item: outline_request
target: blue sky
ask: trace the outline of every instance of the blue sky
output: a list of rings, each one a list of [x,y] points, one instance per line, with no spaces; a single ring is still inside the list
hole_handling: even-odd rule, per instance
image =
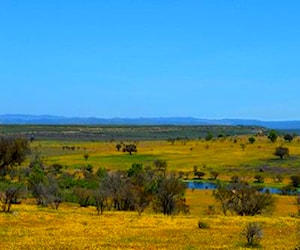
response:
[[[300,17],[299,13],[300,1],[264,0],[219,0],[205,1],[153,0],[149,1],[141,0],[86,0],[44,0],[9,0],[0,2],[0,75],[1,97],[0,114],[42,114],[90,117],[152,117],[189,116],[201,118],[250,118],[266,120],[300,120]]]

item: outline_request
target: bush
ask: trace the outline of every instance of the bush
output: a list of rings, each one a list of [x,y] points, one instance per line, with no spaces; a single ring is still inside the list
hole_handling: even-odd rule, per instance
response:
[[[91,199],[92,197],[92,191],[81,187],[75,187],[73,191],[77,199],[78,204],[82,207],[89,207],[87,206],[92,205]]]
[[[257,140],[253,137],[249,137],[248,140],[250,144],[252,144]]]
[[[264,183],[264,176],[260,175],[256,175],[254,176],[255,180],[254,182],[257,183]]]
[[[293,140],[293,135],[289,134],[287,134],[284,136],[284,140],[290,142]]]
[[[208,141],[212,140],[213,139],[213,135],[210,131],[209,133],[207,133],[206,137],[205,135],[205,140]]]
[[[85,160],[88,160],[89,156],[89,154],[85,153],[83,156]]]
[[[270,141],[274,143],[274,141],[275,143],[278,137],[277,132],[274,130],[270,131],[270,132],[268,136],[268,139],[270,139]]]
[[[280,147],[282,146],[278,147],[277,147],[274,153],[275,156],[279,156],[281,160],[282,159],[286,156],[287,158],[289,155],[289,149],[285,147]]]
[[[198,224],[198,228],[201,229],[208,229],[209,227],[208,223],[201,221],[199,221]]]
[[[300,183],[300,175],[294,175],[290,177],[292,186],[296,188],[299,187]]]
[[[247,244],[246,245],[250,247],[258,246],[259,245],[259,241],[261,240],[263,236],[263,232],[261,227],[260,224],[259,224],[255,222],[249,222],[243,230],[241,234],[245,236],[247,240]]]

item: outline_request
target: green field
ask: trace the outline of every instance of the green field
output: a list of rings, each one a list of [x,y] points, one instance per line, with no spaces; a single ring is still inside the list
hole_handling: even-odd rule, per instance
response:
[[[257,174],[263,175],[267,178],[267,182],[272,182],[274,177],[281,175],[286,178],[291,175],[300,173],[300,144],[297,137],[291,142],[285,142],[281,137],[273,144],[267,137],[255,137],[256,141],[252,144],[248,143],[248,138],[252,135],[241,135],[239,136],[229,137],[207,141],[203,139],[175,140],[174,143],[167,140],[137,141],[136,142],[138,152],[131,155],[117,151],[116,146],[120,141],[96,141],[92,142],[86,141],[43,140],[37,140],[32,143],[33,155],[37,153],[43,156],[46,164],[61,164],[71,171],[88,164],[92,165],[95,169],[102,167],[111,170],[127,170],[133,163],[141,163],[145,166],[152,166],[154,160],[159,159],[167,161],[169,171],[190,173],[189,177],[193,178],[192,174],[194,165],[198,166],[198,170],[205,172],[205,178],[210,178],[210,171],[219,171],[221,179],[227,180],[234,175],[239,175],[250,180]],[[274,156],[275,148],[279,146],[289,147],[290,157],[281,160],[278,156]],[[65,146],[74,147],[76,150],[67,150],[62,148]],[[83,154],[89,154],[88,160],[84,159]],[[124,143],[133,143],[130,141],[121,141]]]

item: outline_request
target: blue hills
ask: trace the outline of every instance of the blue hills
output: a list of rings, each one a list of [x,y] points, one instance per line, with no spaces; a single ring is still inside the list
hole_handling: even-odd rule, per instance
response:
[[[204,119],[189,117],[170,117],[148,118],[108,118],[86,117],[69,117],[45,115],[35,115],[13,114],[5,114],[0,116],[0,124],[15,124],[19,125],[23,124],[32,125],[224,125],[233,126],[237,125],[250,126],[259,126],[268,128],[275,129],[300,130],[300,121],[267,121],[247,119]]]

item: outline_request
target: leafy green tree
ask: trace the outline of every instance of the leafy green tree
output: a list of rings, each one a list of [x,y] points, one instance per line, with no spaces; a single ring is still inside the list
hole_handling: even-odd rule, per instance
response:
[[[60,185],[62,184],[61,180],[57,175],[56,170],[54,173],[52,166],[50,169],[44,166],[42,162],[38,159],[31,163],[30,169],[30,173],[27,179],[28,183],[29,190],[31,191],[33,196],[36,200],[37,205],[43,206],[47,206],[49,205],[57,210],[63,200],[62,191],[61,193]]]
[[[275,143],[278,137],[278,135],[276,131],[275,130],[271,130],[269,134],[268,135],[268,139],[272,140],[270,141],[274,143],[274,141]]]
[[[26,157],[30,152],[30,146],[29,142],[26,138],[22,137],[1,136],[3,137],[0,137],[0,175],[5,176],[8,172],[10,167],[11,168],[16,165],[20,165],[25,161]]]
[[[248,138],[249,143],[252,144],[257,140],[252,136]]]
[[[141,164],[132,164],[131,168],[127,171],[128,178],[129,177],[136,176],[140,173],[143,172],[143,165]]]

